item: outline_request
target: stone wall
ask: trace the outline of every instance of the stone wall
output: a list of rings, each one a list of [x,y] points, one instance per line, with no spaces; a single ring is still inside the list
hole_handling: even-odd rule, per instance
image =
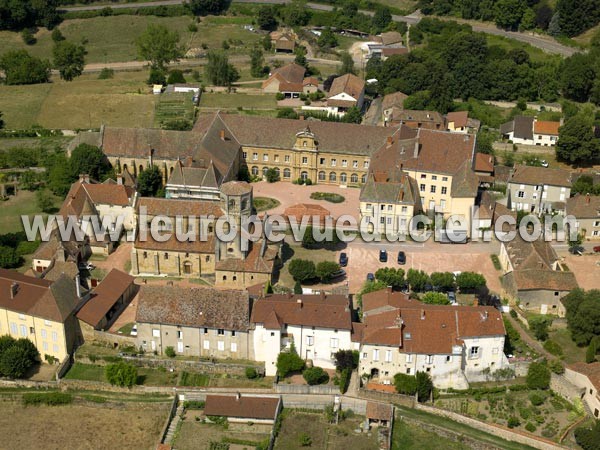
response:
[[[276,393],[285,394],[283,393],[294,394],[320,394],[339,395],[340,391],[339,386],[318,385],[311,386],[307,385],[283,384],[279,383],[274,383],[273,388]]]
[[[117,334],[104,331],[95,330],[87,324],[81,327],[85,341],[88,342],[100,342],[108,344],[116,348],[121,347],[136,346],[136,341],[134,336]]]
[[[554,373],[551,374],[550,389],[572,402],[576,399],[580,399],[583,389],[579,388],[569,381],[562,375],[558,375]]]

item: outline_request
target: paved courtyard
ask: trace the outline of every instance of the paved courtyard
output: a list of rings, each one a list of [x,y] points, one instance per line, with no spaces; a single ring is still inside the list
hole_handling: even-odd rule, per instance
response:
[[[555,246],[558,256],[564,257],[564,262],[567,266],[575,275],[575,277],[580,287],[586,290],[595,289],[600,289],[600,254],[590,254],[586,253],[581,256],[575,256],[569,253],[566,246]],[[592,245],[586,245],[587,251],[591,250]]]
[[[293,184],[289,182],[282,182],[270,183],[262,181],[252,184],[254,197],[269,197],[277,199],[281,204],[275,208],[268,210],[268,214],[282,214],[287,207],[301,203],[308,203],[317,204],[322,206],[330,211],[332,217],[336,218],[344,214],[353,214],[358,220],[360,216],[359,211],[359,201],[360,189],[356,188],[342,188],[338,186],[316,185],[306,186]],[[320,192],[335,193],[343,196],[345,201],[337,204],[322,200],[314,200],[309,197],[314,192]]]

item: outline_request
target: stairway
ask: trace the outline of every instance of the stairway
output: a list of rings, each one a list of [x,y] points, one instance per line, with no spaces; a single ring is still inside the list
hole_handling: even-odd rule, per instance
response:
[[[166,444],[171,444],[180,421],[181,421],[184,410],[183,403],[181,403],[177,408],[176,412],[173,418],[170,423],[164,442]]]

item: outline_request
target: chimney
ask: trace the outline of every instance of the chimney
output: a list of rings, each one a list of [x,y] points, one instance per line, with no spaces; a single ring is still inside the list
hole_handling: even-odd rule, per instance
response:
[[[223,141],[225,141],[225,131],[226,130],[222,129],[220,131],[220,139]]]
[[[12,282],[10,289],[11,289],[10,296],[11,294],[11,299],[15,299],[14,298],[18,292],[19,286],[17,282]]]
[[[90,183],[90,179],[89,174],[80,174],[79,177],[81,182],[87,183],[88,184]]]
[[[388,136],[387,139],[387,145],[388,149],[393,143],[393,139],[392,136]]]
[[[303,307],[303,303],[301,298],[298,298],[297,301],[296,301],[300,309],[301,308]]]
[[[425,311],[423,308],[421,311],[421,320],[424,320],[425,318]]]
[[[117,178],[117,183],[118,185],[122,185],[124,184],[123,180],[123,176],[122,173],[120,174],[118,174],[116,178]]]
[[[590,195],[588,192],[586,195],[586,204],[590,204]]]
[[[75,278],[75,284],[77,296],[78,300],[82,298],[81,292],[80,275],[80,274],[78,273]]]
[[[239,391],[237,392],[236,393],[236,401],[239,401],[241,397],[241,395]]]
[[[303,115],[299,115],[299,120],[305,120],[305,116]]]

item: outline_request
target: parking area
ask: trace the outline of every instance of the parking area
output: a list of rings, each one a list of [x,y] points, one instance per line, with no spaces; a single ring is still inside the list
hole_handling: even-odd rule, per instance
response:
[[[347,278],[351,294],[360,290],[366,278],[367,273],[375,273],[379,268],[386,267],[403,268],[406,272],[411,268],[424,271],[428,273],[439,272],[471,271],[481,273],[486,279],[489,290],[493,293],[501,293],[500,278],[501,272],[495,269],[491,260],[490,255],[499,251],[499,243],[472,243],[461,245],[446,245],[434,242],[420,243],[413,242],[399,243],[366,243],[356,240],[348,245],[346,249],[337,252],[337,259],[342,251],[348,255],[349,262],[346,268]],[[397,256],[400,249],[406,253],[406,264],[400,266],[397,262]],[[386,249],[388,253],[388,261],[384,263],[379,261],[379,249]]]
[[[559,248],[555,247],[558,255],[564,258],[564,264],[573,272],[580,287],[586,290],[595,289],[600,289],[600,253],[594,254],[586,253],[580,256],[579,255],[575,256],[567,252],[566,248],[560,247]],[[591,246],[587,246],[585,250],[591,250]]]

